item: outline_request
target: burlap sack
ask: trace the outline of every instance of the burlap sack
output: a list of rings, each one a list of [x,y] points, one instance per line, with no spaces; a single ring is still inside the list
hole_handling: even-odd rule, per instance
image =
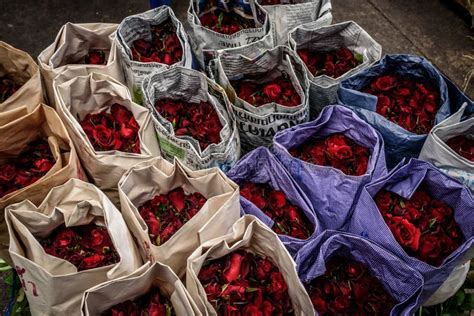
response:
[[[254,57],[258,55],[264,51],[273,47],[273,34],[269,17],[266,11],[254,0],[243,1],[237,0],[218,0],[213,2],[205,0],[190,0],[187,15],[188,24],[190,29],[188,33],[198,62],[201,68],[205,68],[211,60],[217,57],[222,53],[233,54],[241,54]],[[233,10],[244,16],[248,17],[252,16],[256,24],[256,28],[245,29],[230,35],[218,33],[203,26],[200,21],[199,16],[204,12],[217,9],[215,8]],[[211,2],[212,7],[208,7]]]
[[[161,293],[169,298],[172,304],[177,316],[201,315],[194,302],[182,282],[171,269],[167,266],[157,262],[153,264],[148,262],[130,275],[106,282],[86,291],[83,298],[82,307],[82,315],[89,316],[95,316],[100,315],[115,305],[129,300],[133,300],[142,295],[146,294],[153,287],[158,287]]]
[[[28,143],[40,137],[47,138],[53,155],[56,161],[55,165],[50,169],[48,173],[34,183],[17,191],[8,194],[0,199],[0,258],[10,261],[7,249],[9,243],[9,239],[6,225],[4,221],[4,208],[8,205],[28,199],[37,205],[41,202],[48,193],[50,189],[64,183],[72,178],[86,179],[80,164],[72,141],[58,115],[53,109],[40,103],[30,114],[25,106],[6,112],[0,112],[0,164],[2,164],[6,159],[17,156]]]
[[[15,48],[4,42],[0,41],[0,77],[8,76],[16,82],[22,84],[21,88],[17,91],[4,102],[0,104],[0,112],[8,111],[22,106],[26,106],[28,111],[32,111],[39,103],[44,103],[44,101],[41,78],[38,66],[32,58],[27,53]]]
[[[141,266],[140,255],[124,221],[120,213],[106,196],[99,189],[92,185],[76,179],[72,179],[66,183],[51,190],[42,203],[37,207],[28,200],[8,206],[5,211],[9,234],[11,239],[9,250],[30,306],[33,315],[80,315],[82,297],[85,290],[103,282],[131,273]],[[120,257],[120,261],[116,264],[78,272],[76,267],[67,261],[47,254],[36,238],[48,236],[55,228],[63,224],[67,227],[83,225],[90,223],[106,227],[110,236],[113,244]]]
[[[126,17],[120,24],[117,30],[116,44],[119,51],[119,56],[127,85],[132,93],[133,100],[140,104],[142,103],[141,84],[142,80],[153,72],[175,66],[181,66],[191,68],[193,59],[192,50],[182,24],[177,18],[171,8],[163,5],[157,8],[138,14]],[[135,40],[140,39],[151,39],[150,25],[157,25],[166,21],[167,19],[171,19],[172,23],[176,28],[176,33],[180,41],[182,47],[183,53],[181,60],[173,65],[170,66],[165,64],[154,62],[148,62],[146,63],[133,60],[130,47]]]
[[[237,185],[226,177],[223,172],[216,168],[197,171],[192,171],[188,169],[177,160],[172,165],[160,157],[151,161],[145,162],[135,166],[126,173],[119,182],[119,190],[121,207],[124,218],[137,241],[144,260],[157,261],[170,266],[179,277],[183,277],[186,269],[186,260],[191,253],[204,242],[225,234],[240,216],[239,191]],[[181,186],[186,193],[199,192],[208,200],[196,215],[190,220],[167,241],[159,246],[153,245],[149,237],[147,225],[139,213],[138,208],[145,202],[151,199],[156,195],[166,193]]]
[[[356,23],[352,21],[343,22],[326,26],[303,25],[298,27],[289,33],[289,44],[293,51],[297,52],[297,50],[307,48],[311,50],[324,51],[328,51],[340,48],[345,47],[358,54],[362,55],[362,63],[337,78],[333,78],[326,75],[314,76],[305,65],[305,71],[308,76],[310,83],[309,95],[310,105],[310,115],[311,119],[315,119],[325,106],[337,103],[336,101],[337,90],[341,81],[368,67],[380,59],[382,52],[382,47],[361,27]]]
[[[232,232],[226,235],[208,242],[202,245],[192,253],[187,262],[186,277],[186,287],[201,311],[206,315],[216,315],[216,311],[208,301],[203,287],[197,277],[204,262],[208,259],[214,259],[222,257],[238,249],[242,248],[253,253],[268,257],[279,269],[283,276],[288,286],[288,293],[291,299],[295,311],[295,315],[314,315],[314,309],[309,297],[298,277],[296,270],[296,265],[283,245],[279,240],[277,235],[268,228],[261,222],[253,216],[247,214],[234,224],[232,228]]]
[[[57,100],[57,110],[67,129],[75,145],[83,166],[91,181],[107,194],[114,202],[118,201],[117,183],[126,170],[138,163],[160,155],[156,136],[151,119],[151,114],[147,109],[132,102],[130,94],[127,88],[109,76],[94,73],[87,76],[80,76],[63,83],[63,76],[58,76],[54,81],[54,87]],[[84,118],[89,113],[96,113],[108,109],[113,103],[119,103],[132,112],[140,127],[139,134],[141,146],[141,154],[129,153],[117,151],[96,151],[80,125],[79,120]]]
[[[188,167],[196,170],[214,167],[218,167],[224,171],[229,170],[231,166],[237,162],[240,157],[240,142],[239,133],[232,110],[232,106],[223,88],[200,72],[182,67],[176,67],[160,72],[156,72],[144,79],[142,83],[142,90],[144,98],[144,104],[150,109],[163,156],[171,162],[175,157],[179,159]],[[219,143],[209,145],[205,150],[201,149],[198,141],[190,136],[184,137],[177,137],[172,124],[155,109],[155,101],[165,98],[180,99],[187,102],[196,103],[203,101],[210,102],[220,119],[222,126]]]
[[[117,58],[117,48],[114,39],[118,24],[100,23],[94,23],[76,24],[69,22],[62,26],[53,43],[40,53],[38,60],[43,78],[48,98],[51,105],[55,105],[55,99],[53,87],[53,80],[57,75],[62,74],[70,79],[76,76],[85,76],[91,73],[100,73],[108,75],[121,82],[124,82],[122,71],[121,67]],[[74,64],[88,54],[89,50],[102,50],[106,52],[107,65]]]

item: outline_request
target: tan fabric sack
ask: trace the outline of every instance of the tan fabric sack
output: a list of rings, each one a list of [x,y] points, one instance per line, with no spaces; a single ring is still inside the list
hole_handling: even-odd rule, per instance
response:
[[[64,82],[65,78],[61,75],[54,80],[54,87],[57,99],[57,110],[72,138],[82,163],[91,181],[112,199],[114,203],[118,201],[117,184],[123,174],[134,165],[160,155],[157,139],[149,110],[132,102],[129,90],[123,85],[107,75],[93,73],[87,76],[80,76]],[[113,151],[96,151],[83,130],[78,120],[83,118],[89,113],[96,113],[108,109],[113,103],[119,103],[132,112],[140,127],[139,134],[141,145],[141,154]]]
[[[53,86],[53,80],[57,75],[62,74],[70,79],[76,76],[84,76],[93,73],[99,73],[106,74],[121,82],[124,82],[121,66],[117,58],[117,49],[114,39],[118,24],[100,23],[75,24],[69,22],[62,26],[53,43],[40,53],[38,60],[44,80],[48,98],[51,105],[55,105],[55,100]],[[107,61],[106,65],[74,64],[82,59],[88,54],[89,50],[102,50],[106,52],[106,57]]]
[[[184,316],[201,315],[194,302],[182,282],[171,269],[167,266],[157,262],[153,264],[148,262],[133,273],[115,280],[109,281],[94,287],[86,291],[83,298],[82,309],[82,315],[91,316],[98,316],[115,305],[129,300],[133,300],[140,296],[149,292],[152,287],[158,287],[161,293],[169,298],[172,304],[177,316]]]
[[[25,52],[15,48],[4,42],[0,41],[0,77],[8,76],[17,83],[22,84],[21,88],[12,95],[4,102],[0,104],[0,112],[3,112],[15,109],[21,106],[26,106],[29,111],[33,110],[39,103],[44,103],[44,100],[41,79],[38,65],[35,62],[30,55]]]
[[[253,253],[268,257],[279,269],[283,276],[288,286],[288,293],[292,302],[295,311],[295,315],[314,315],[314,309],[309,297],[298,277],[296,269],[296,265],[276,234],[265,225],[253,216],[247,215],[238,220],[232,228],[232,232],[226,235],[203,244],[203,245],[194,251],[188,259],[186,273],[186,287],[201,311],[206,315],[216,315],[216,312],[212,305],[208,302],[205,291],[197,277],[202,266],[207,259],[214,259],[222,257],[238,249],[244,249]]]
[[[101,191],[91,184],[76,179],[72,179],[66,183],[51,190],[42,203],[37,207],[28,200],[8,206],[5,211],[10,239],[9,251],[27,297],[33,315],[80,315],[82,297],[85,290],[106,281],[130,274],[141,266],[141,260],[137,248],[119,211]],[[67,227],[83,225],[93,223],[107,228],[113,244],[120,257],[120,261],[112,265],[78,272],[76,267],[67,261],[47,254],[35,237],[46,237],[57,227],[63,224]]]
[[[172,164],[161,158],[158,158],[135,166],[124,175],[119,183],[120,202],[124,218],[137,241],[145,260],[156,261],[169,265],[179,277],[183,277],[186,269],[186,259],[199,245],[206,241],[227,233],[240,215],[239,193],[238,186],[224,175],[222,171],[216,168],[194,171],[189,170],[177,160]],[[149,238],[147,225],[139,213],[138,207],[158,194],[166,193],[181,186],[186,193],[200,192],[208,200],[198,213],[190,220],[167,241],[159,246],[155,246]]]
[[[41,202],[48,193],[50,189],[64,183],[72,178],[86,179],[80,164],[75,149],[67,132],[57,113],[50,107],[40,104],[30,114],[25,106],[6,112],[0,112],[0,165],[9,158],[17,156],[29,142],[33,141],[39,137],[43,137],[48,140],[52,152],[56,162],[49,172],[33,184],[8,194],[0,199],[0,257],[9,261],[8,248],[9,241],[6,225],[4,219],[4,209],[7,205],[28,199],[37,205]]]

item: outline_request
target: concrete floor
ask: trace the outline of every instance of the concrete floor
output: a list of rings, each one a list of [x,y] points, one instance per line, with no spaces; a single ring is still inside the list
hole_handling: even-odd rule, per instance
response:
[[[425,56],[472,97],[474,97],[474,85],[470,79],[474,71],[474,36],[465,21],[445,4],[451,0],[333,0],[334,21],[354,20],[370,33],[383,47],[385,53],[409,53]],[[120,22],[125,16],[143,11],[148,8],[148,0],[78,0],[74,1],[58,0],[26,0],[18,1],[0,0],[0,26],[0,39],[28,52],[35,57],[53,41],[61,25],[67,22]],[[178,16],[184,17],[189,1],[185,0],[174,0],[174,7]]]

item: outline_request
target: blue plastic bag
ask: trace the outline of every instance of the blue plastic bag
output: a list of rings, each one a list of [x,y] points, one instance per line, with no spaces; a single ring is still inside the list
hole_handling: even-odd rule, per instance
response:
[[[363,71],[341,82],[337,95],[338,102],[347,106],[353,110],[364,120],[373,126],[382,134],[385,144],[385,150],[388,168],[393,167],[404,158],[418,157],[427,134],[420,135],[410,132],[380,115],[376,111],[377,97],[360,91],[365,87],[375,78],[387,73],[394,73],[428,79],[439,89],[440,101],[440,106],[435,118],[435,125],[451,115],[452,111],[449,100],[447,84],[441,74],[432,64],[422,57],[410,55],[387,55],[379,61]]]
[[[431,164],[412,158],[407,164],[398,166],[389,174],[366,186],[362,191],[347,229],[351,233],[364,236],[379,244],[399,257],[409,265],[421,273],[424,278],[425,283],[422,295],[421,302],[426,301],[440,286],[446,280],[453,269],[463,264],[474,256],[474,201],[473,196],[468,188],[445,174]],[[464,242],[460,247],[444,260],[442,264],[438,267],[433,266],[407,254],[395,238],[383,218],[373,198],[380,190],[384,189],[395,193],[405,198],[410,198],[421,184],[427,185],[429,191],[432,196],[453,208],[455,220],[460,228],[465,238]]]
[[[255,183],[267,183],[277,190],[283,191],[290,202],[300,208],[314,228],[313,233],[310,238],[315,236],[322,231],[318,220],[309,200],[285,169],[267,148],[259,147],[246,155],[230,170],[228,171],[227,176],[238,184],[248,181]],[[270,228],[274,225],[273,220],[251,202],[241,196],[240,198],[242,211],[242,215],[247,214],[254,215]],[[304,240],[284,235],[278,235],[281,241],[293,256],[309,239]]]
[[[325,229],[340,229],[348,219],[353,203],[356,199],[361,188],[375,178],[381,177],[387,173],[385,161],[383,140],[376,130],[362,120],[352,111],[340,105],[332,105],[324,108],[316,120],[293,127],[278,133],[274,136],[273,152],[300,186],[309,198],[318,218],[323,225]],[[315,165],[294,157],[289,153],[289,149],[299,146],[312,137],[326,137],[335,133],[342,133],[359,144],[369,149],[371,153],[366,174],[359,176],[346,175],[341,171],[331,167]]]
[[[374,243],[362,237],[355,235],[331,230],[327,230],[321,235],[307,243],[298,253],[295,260],[297,264],[297,269],[300,279],[303,283],[307,283],[319,276],[324,274],[326,270],[326,264],[333,256],[343,257],[361,262],[370,271],[371,275],[377,278],[383,285],[389,294],[398,302],[392,310],[390,315],[409,315],[414,312],[419,305],[419,298],[423,285],[423,279],[421,275],[400,259],[388,251]]]

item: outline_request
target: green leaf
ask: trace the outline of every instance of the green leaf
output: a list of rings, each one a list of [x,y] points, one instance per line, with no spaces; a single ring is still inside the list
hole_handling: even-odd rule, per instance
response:
[[[399,203],[400,207],[405,208],[405,204],[403,200],[399,200],[401,201]]]
[[[224,13],[222,12],[221,12],[218,17],[218,22],[217,26],[220,30],[224,17]]]
[[[172,307],[167,304],[166,305],[166,316],[171,316],[172,314]]]
[[[436,218],[432,218],[429,222],[429,227],[430,229],[435,225],[437,221]]]
[[[357,52],[354,56],[355,60],[359,63],[357,64],[361,64],[363,61],[363,55],[358,53]]]

